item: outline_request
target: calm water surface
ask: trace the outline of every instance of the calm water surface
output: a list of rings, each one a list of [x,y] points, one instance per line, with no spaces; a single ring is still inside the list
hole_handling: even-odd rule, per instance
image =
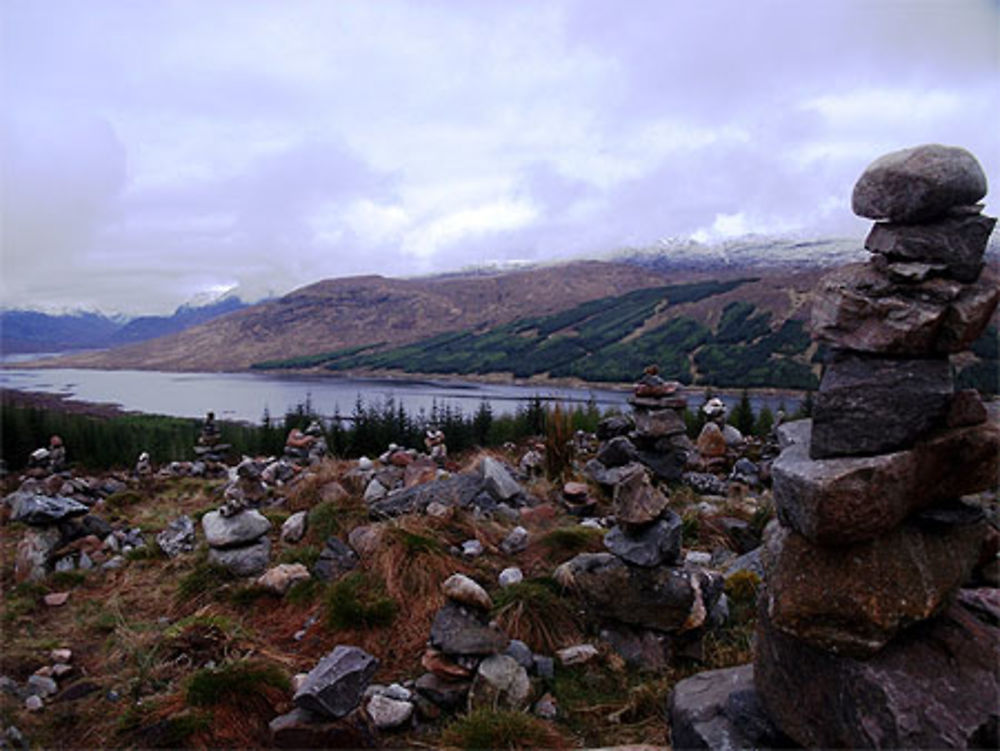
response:
[[[390,398],[415,415],[421,411],[429,414],[435,404],[472,413],[485,399],[496,414],[510,414],[536,396],[546,401],[574,405],[593,400],[602,410],[611,407],[625,408],[627,392],[604,389],[580,389],[543,386],[514,386],[440,380],[428,381],[299,376],[246,373],[177,373],[150,371],[106,371],[73,369],[19,370],[0,370],[0,387],[60,394],[88,402],[115,404],[126,410],[183,417],[201,418],[209,410],[222,419],[260,422],[266,408],[275,418],[309,399],[315,412],[326,417],[351,414],[358,397],[367,405],[383,403]],[[754,396],[755,409],[766,403],[774,410],[783,401],[790,410],[797,406],[798,399]],[[702,403],[701,390],[693,389],[688,394],[693,409]],[[732,405],[736,397],[722,397]]]

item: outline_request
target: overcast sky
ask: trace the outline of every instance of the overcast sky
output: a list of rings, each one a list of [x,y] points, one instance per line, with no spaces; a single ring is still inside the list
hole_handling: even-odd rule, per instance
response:
[[[687,237],[709,242],[750,233],[862,237],[867,224],[849,212],[850,188],[865,165],[884,152],[926,142],[963,145],[979,157],[993,186],[1000,184],[1000,3],[996,0],[410,0],[270,0],[2,0],[2,293],[4,306],[79,306],[136,313],[164,312],[197,295],[239,286],[246,296],[279,293],[324,278],[365,273],[411,276],[493,261],[551,261]]]

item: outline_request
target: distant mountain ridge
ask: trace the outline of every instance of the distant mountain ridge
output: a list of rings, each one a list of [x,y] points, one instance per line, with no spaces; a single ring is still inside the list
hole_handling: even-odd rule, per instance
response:
[[[0,353],[9,354],[60,352],[87,349],[101,349],[145,341],[177,332],[248,306],[237,297],[227,297],[203,306],[186,304],[179,307],[170,316],[144,316],[132,318],[93,312],[81,312],[58,314],[27,310],[0,310]]]

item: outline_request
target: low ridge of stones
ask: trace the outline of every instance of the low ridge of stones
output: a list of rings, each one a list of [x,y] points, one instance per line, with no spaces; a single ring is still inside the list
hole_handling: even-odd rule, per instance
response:
[[[985,244],[996,220],[980,214],[987,183],[977,160],[962,149],[933,145],[898,151],[876,160],[859,179],[852,198],[856,214],[878,220],[867,239],[870,263],[842,268],[821,280],[813,309],[813,336],[830,349],[811,419],[779,427],[782,452],[771,468],[778,519],[767,527],[762,559],[764,572],[754,665],[700,674],[677,685],[670,706],[674,747],[780,747],[789,740],[806,747],[894,748],[997,747],[1000,700],[1000,599],[995,588],[964,588],[984,550],[987,526],[981,506],[962,497],[996,488],[1000,458],[1000,414],[995,403],[985,407],[975,391],[955,392],[949,355],[960,353],[981,334],[999,302],[997,280],[982,272]]]

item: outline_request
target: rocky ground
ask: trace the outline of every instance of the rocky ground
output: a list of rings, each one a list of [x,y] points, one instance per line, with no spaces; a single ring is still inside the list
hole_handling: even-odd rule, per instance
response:
[[[708,461],[690,444],[688,463],[673,469],[651,447],[672,425],[620,417],[603,426],[603,437],[571,435],[557,473],[545,474],[545,447],[539,444],[452,458],[443,470],[425,455],[396,448],[376,460],[321,460],[288,476],[276,462],[253,461],[185,477],[186,463],[90,477],[67,471],[6,478],[0,541],[3,599],[0,677],[0,736],[8,747],[374,747],[589,747],[633,743],[667,744],[664,702],[676,681],[702,670],[746,663],[750,655],[759,567],[754,552],[771,511],[765,447],[751,440],[715,446]],[[659,475],[682,468],[703,470],[668,482]]]

